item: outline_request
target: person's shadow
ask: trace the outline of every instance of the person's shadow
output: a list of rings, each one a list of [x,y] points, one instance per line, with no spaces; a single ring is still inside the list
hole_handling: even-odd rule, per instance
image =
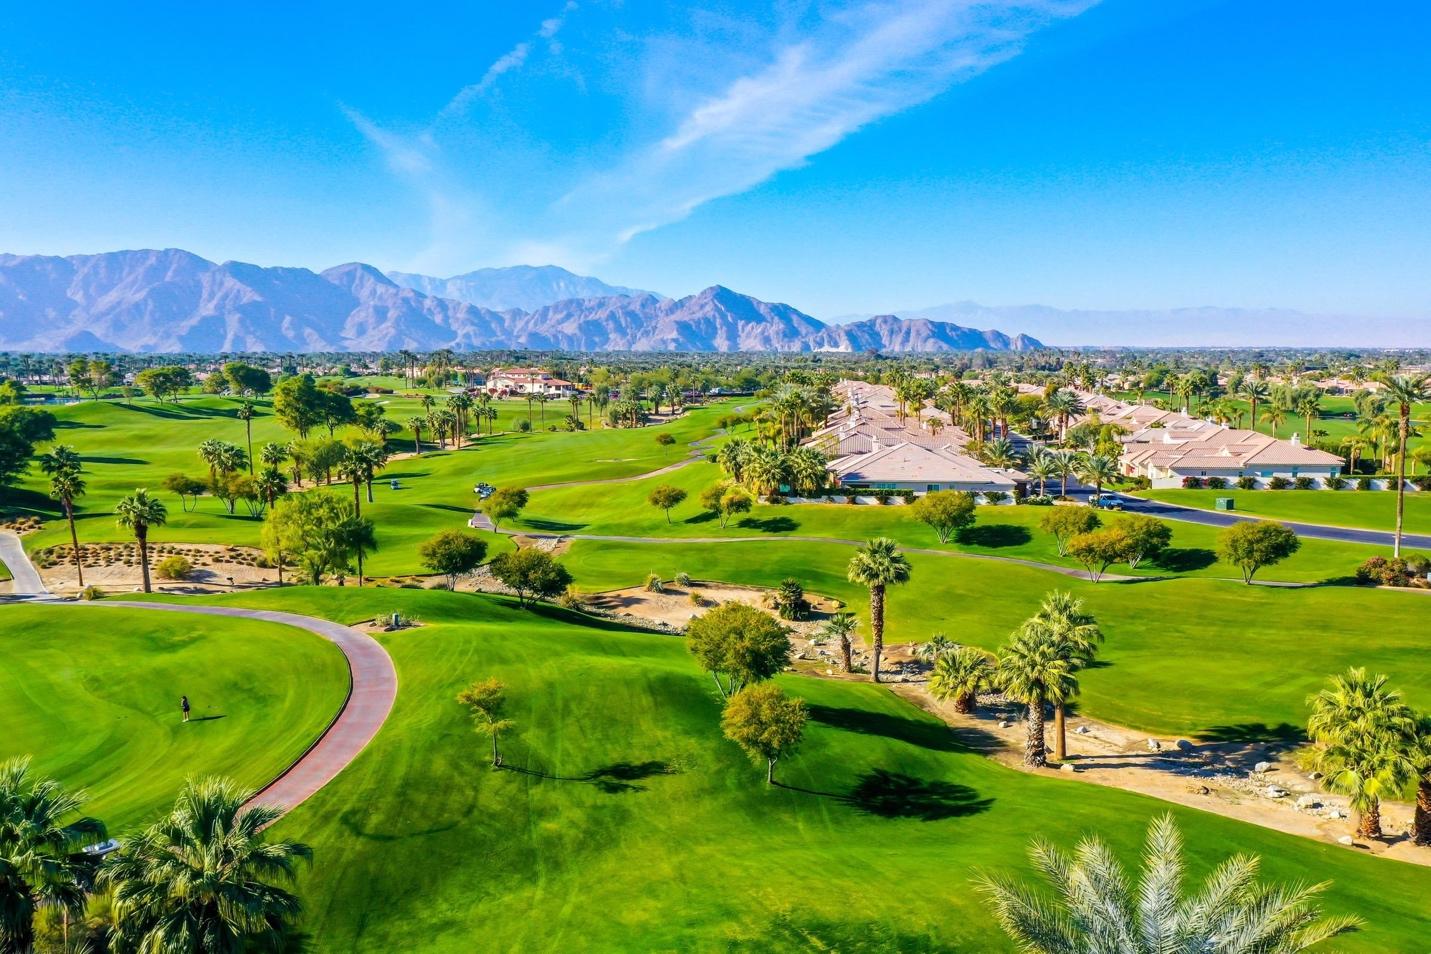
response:
[[[191,723],[214,721],[226,718],[226,714],[211,714],[202,716],[192,717],[188,720]]]

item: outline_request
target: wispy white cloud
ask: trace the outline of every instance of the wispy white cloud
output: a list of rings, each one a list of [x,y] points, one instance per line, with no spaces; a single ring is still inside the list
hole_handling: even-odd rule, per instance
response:
[[[533,49],[532,40],[522,40],[492,63],[480,79],[460,90],[440,111],[439,118],[445,118],[462,112],[476,98],[488,91],[504,75],[519,69],[526,63]],[[568,16],[579,8],[576,0],[567,0],[558,14],[541,21],[534,38],[544,41],[552,54],[560,53],[561,47],[555,38],[564,25]]]
[[[430,172],[433,166],[432,157],[436,150],[435,141],[429,136],[422,136],[411,139],[384,130],[356,109],[340,103],[340,109],[362,136],[380,151],[390,169],[397,173],[408,176]]]

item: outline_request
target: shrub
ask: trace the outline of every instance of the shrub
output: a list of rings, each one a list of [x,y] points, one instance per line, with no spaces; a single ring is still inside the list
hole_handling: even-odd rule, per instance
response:
[[[1314,489],[1315,481],[1310,476],[1297,476],[1293,482],[1294,488],[1298,490],[1309,490]]]
[[[1148,477],[1140,475],[1131,479],[1128,486],[1130,490],[1146,490],[1151,489],[1151,481]]]
[[[1279,476],[1273,476],[1268,482],[1268,489],[1273,490],[1282,490],[1286,489],[1290,486],[1290,482],[1286,478]]]
[[[1356,489],[1359,491],[1368,491],[1372,489],[1372,479],[1368,476],[1361,476],[1357,478],[1356,485]]]
[[[1251,490],[1256,488],[1256,479],[1249,475],[1243,475],[1236,479],[1236,485],[1239,489],[1246,490]]]
[[[557,603],[564,608],[574,610],[579,609],[583,606],[580,594],[575,587],[569,585],[563,593],[558,598]]]
[[[1185,476],[1182,481],[1182,487],[1185,489],[1202,489],[1204,485],[1202,478],[1194,476]]]
[[[98,586],[90,585],[84,588],[80,594],[80,599],[87,601],[91,601],[103,598],[104,593]]]
[[[1002,503],[1009,498],[1008,493],[1001,491],[988,491],[983,494],[986,503],[990,505],[997,505]]]
[[[1375,556],[1365,561],[1356,571],[1356,579],[1363,584],[1402,587],[1407,586],[1410,581],[1410,571],[1406,559]]]
[[[1325,485],[1328,489],[1335,490],[1340,490],[1344,488],[1347,483],[1346,479],[1340,476],[1332,476],[1325,479]]]
[[[797,620],[804,619],[810,608],[810,604],[804,593],[803,585],[793,577],[782,580],[774,594],[774,601],[779,617],[786,620]]]
[[[532,423],[525,419],[518,419],[515,424],[515,429],[519,432],[526,433],[532,431]]]
[[[157,564],[155,569],[158,577],[170,580],[185,580],[193,570],[193,564],[183,556],[173,555],[164,558]]]
[[[1031,506],[1053,506],[1053,496],[1046,495],[1036,495],[1028,496],[1019,501],[1021,504]]]
[[[708,602],[707,598],[697,591],[692,590],[688,595],[688,600],[691,605],[697,607],[704,607]]]
[[[1208,489],[1219,490],[1225,489],[1228,486],[1226,478],[1219,476],[1207,478],[1206,485]]]
[[[663,584],[659,574],[652,573],[648,575],[645,585],[645,590],[649,592],[658,593],[663,592]]]
[[[680,572],[675,576],[674,580],[676,584],[684,588],[688,588],[692,586],[692,578],[686,572]]]
[[[843,498],[843,502],[849,505],[853,505],[857,503],[857,499],[856,495],[850,494],[846,494]]]
[[[914,490],[910,489],[905,489],[898,491],[896,495],[906,503],[910,503],[915,500],[916,494]]]
[[[873,495],[880,505],[887,505],[893,497],[893,491],[886,489],[873,490]]]
[[[1431,475],[1423,475],[1413,478],[1409,478],[1409,482],[1420,491],[1431,491]]]

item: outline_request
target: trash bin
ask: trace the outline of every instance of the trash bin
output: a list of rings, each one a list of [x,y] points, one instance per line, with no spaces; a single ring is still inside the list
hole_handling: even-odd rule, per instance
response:
[[[1219,511],[1231,511],[1235,510],[1234,499],[1230,497],[1220,497],[1215,499],[1215,509]]]

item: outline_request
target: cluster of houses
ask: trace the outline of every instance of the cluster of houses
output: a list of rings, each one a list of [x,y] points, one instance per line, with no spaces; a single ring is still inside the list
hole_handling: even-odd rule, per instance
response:
[[[1016,470],[988,466],[966,451],[971,437],[944,412],[930,406],[901,408],[892,387],[847,379],[831,389],[838,407],[805,443],[825,453],[832,477],[839,486],[853,490],[928,491],[959,490],[984,495],[995,492],[1012,495],[1018,485],[1028,486],[1029,477]],[[1222,477],[1230,484],[1245,477],[1264,487],[1275,478],[1292,481],[1305,476],[1317,487],[1340,475],[1344,465],[1341,457],[1302,445],[1296,437],[1285,440],[1142,404],[1129,403],[1090,393],[1079,393],[1087,410],[1074,421],[1113,424],[1123,429],[1120,467],[1128,477],[1146,477],[1154,487],[1183,487],[1186,478]]]
[[[496,368],[485,377],[480,389],[496,397],[523,397],[537,394],[561,398],[568,397],[580,390],[576,384],[559,378],[544,369],[528,367]]]

